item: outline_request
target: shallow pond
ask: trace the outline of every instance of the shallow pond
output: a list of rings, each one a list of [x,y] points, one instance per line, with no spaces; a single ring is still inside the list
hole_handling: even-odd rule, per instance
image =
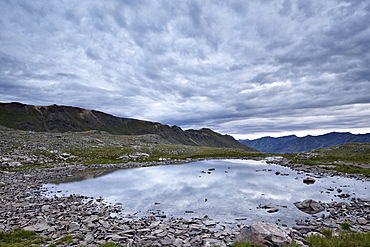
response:
[[[267,163],[263,161],[228,159],[230,160],[209,160],[179,165],[173,165],[116,170],[109,173],[104,171],[102,177],[88,176],[93,178],[73,182],[54,184],[50,183],[45,185],[51,195],[60,195],[79,194],[97,198],[102,197],[110,203],[122,203],[123,215],[130,214],[139,216],[148,215],[152,212],[159,212],[167,217],[184,218],[188,219],[208,215],[212,220],[227,224],[245,224],[257,221],[262,221],[293,226],[297,218],[304,219],[311,216],[297,209],[292,203],[308,199],[312,199],[323,202],[338,201],[349,201],[351,198],[340,198],[339,195],[348,194],[352,197],[368,197],[369,182],[339,177],[329,177],[315,178],[316,183],[307,185],[302,181],[308,174],[300,174],[286,167]],[[269,213],[271,209],[279,210],[277,212]],[[269,209],[262,207],[268,205]]]

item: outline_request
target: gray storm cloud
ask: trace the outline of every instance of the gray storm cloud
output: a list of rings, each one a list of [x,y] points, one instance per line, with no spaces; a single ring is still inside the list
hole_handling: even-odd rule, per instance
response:
[[[239,1],[235,0],[169,1],[41,1],[3,1],[0,13],[0,100],[4,102],[18,101],[24,103],[41,105],[58,104],[77,106],[99,110],[119,116],[143,119],[189,128],[209,127],[219,132],[238,135],[270,132],[281,133],[322,130],[359,130],[370,133],[368,122],[370,115],[370,34],[369,16],[370,5],[369,1],[282,1]]]

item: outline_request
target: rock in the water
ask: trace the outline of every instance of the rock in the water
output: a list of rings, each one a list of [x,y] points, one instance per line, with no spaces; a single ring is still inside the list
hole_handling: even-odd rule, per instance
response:
[[[324,211],[325,208],[318,202],[311,199],[310,199],[299,202],[295,202],[294,205],[300,210],[306,213],[311,214],[315,214]]]
[[[256,244],[262,244],[270,246],[280,246],[287,245],[292,242],[293,230],[289,228],[283,227],[278,226],[274,224],[259,222],[257,222],[250,225],[245,226],[241,229],[240,234],[236,237],[237,241],[242,242],[249,241]]]
[[[316,180],[312,178],[308,177],[304,179],[303,178],[303,183],[308,184],[314,184]]]

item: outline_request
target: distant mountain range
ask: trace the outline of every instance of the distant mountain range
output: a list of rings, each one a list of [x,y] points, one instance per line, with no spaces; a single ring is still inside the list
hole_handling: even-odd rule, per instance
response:
[[[314,136],[308,135],[304,137],[299,137],[292,135],[281,137],[273,138],[275,137],[263,137],[258,139],[252,140],[247,139],[243,140],[238,140],[243,144],[256,149],[262,152],[269,153],[294,153],[303,152],[311,150],[320,148],[324,148],[346,143],[370,143],[370,134],[352,134],[348,132],[343,133],[337,132],[332,132],[324,135]]]
[[[93,130],[105,131],[112,134],[121,135],[133,135],[156,134],[169,141],[175,144],[181,144],[199,146],[237,148],[253,152],[258,151],[242,144],[229,135],[222,135],[206,128],[198,130],[183,130],[177,126],[169,126],[158,123],[128,118],[123,118],[117,117],[101,112],[93,110],[88,110],[76,107],[55,105],[45,106],[38,106],[28,105],[14,102],[12,103],[0,103],[0,125],[16,129],[27,130],[41,132],[52,132],[61,133],[70,131],[75,132]]]

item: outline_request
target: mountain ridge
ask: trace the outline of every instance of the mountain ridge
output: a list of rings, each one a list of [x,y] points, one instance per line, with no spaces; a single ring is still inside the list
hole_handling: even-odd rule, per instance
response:
[[[156,134],[175,144],[181,144],[197,146],[222,147],[231,148],[238,148],[250,151],[255,152],[258,151],[242,144],[229,135],[223,135],[206,128],[198,130],[183,130],[179,127],[175,125],[171,126],[155,122],[126,118],[117,117],[100,111],[83,109],[78,107],[58,105],[40,106],[28,105],[16,102],[10,103],[0,103],[0,125],[10,128],[40,132],[50,132],[55,133],[72,132],[76,132],[92,130],[106,131],[111,134],[120,135],[135,135]]]
[[[294,135],[285,136],[281,137],[263,137],[258,139],[252,140],[245,139],[238,141],[243,144],[256,149],[262,152],[269,153],[293,153],[304,152],[320,148],[325,148],[330,147],[341,144],[348,143],[366,143],[370,142],[370,133],[364,134],[353,134],[349,132],[331,132],[326,134],[315,136],[309,135],[302,137],[298,137]]]

